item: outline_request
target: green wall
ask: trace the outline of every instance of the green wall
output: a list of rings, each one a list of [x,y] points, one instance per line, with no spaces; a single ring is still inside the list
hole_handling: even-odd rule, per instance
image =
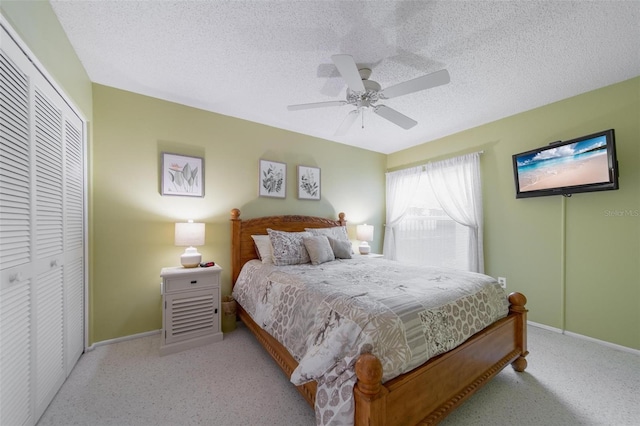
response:
[[[229,247],[228,210],[239,207],[243,217],[299,212],[331,217],[344,210],[352,226],[366,221],[377,226],[373,250],[380,251],[384,213],[384,171],[481,150],[484,187],[486,273],[508,277],[508,288],[527,294],[530,320],[640,350],[640,218],[635,214],[640,208],[640,77],[386,156],[260,125],[92,84],[47,1],[0,1],[0,11],[83,114],[89,123],[90,343],[160,328],[159,269],[176,263],[181,249],[172,245],[173,222],[191,217],[207,222],[207,245],[200,250],[206,258],[215,260],[224,267],[223,290],[229,291]],[[615,128],[621,173],[619,191],[519,200],[515,199],[510,155],[554,141],[571,138],[608,128]],[[159,153],[164,150],[205,157],[206,196],[202,199],[159,196],[158,179]],[[287,200],[257,198],[257,166],[259,157],[288,163]],[[317,166],[322,168],[322,202],[295,200],[294,184],[296,164]],[[92,135],[94,116],[100,131]]]
[[[36,56],[39,61],[89,122],[92,118],[92,101],[91,82],[48,1],[25,1],[4,0],[0,2],[0,10],[9,23]]]
[[[88,228],[89,239],[88,278],[90,290],[88,295],[89,303],[89,329],[92,324],[92,294],[91,290],[92,278],[92,225],[91,218],[92,206],[91,171],[92,159],[91,155],[93,110],[92,84],[82,64],[76,54],[48,1],[22,1],[2,0],[0,4],[0,11],[9,24],[36,57],[40,63],[58,86],[71,101],[86,121],[88,142],[87,153],[89,211]]]
[[[428,161],[480,150],[485,151],[481,158],[485,225],[485,268],[488,275],[506,277],[508,290],[524,292],[528,299],[529,319],[535,322],[628,347],[640,350],[640,76],[633,79],[510,117],[389,155],[387,169],[397,169]],[[616,191],[576,194],[569,198],[557,196],[516,200],[511,155],[561,140],[566,140],[609,128],[615,128],[617,153],[620,169],[620,189]]]
[[[355,240],[355,225],[366,222],[376,226],[376,238],[372,246],[374,251],[381,251],[381,234],[384,211],[384,175],[386,155],[335,143],[99,85],[94,85],[94,155],[93,180],[94,208],[92,307],[91,341],[95,342],[161,328],[160,271],[162,267],[179,265],[179,257],[185,248],[173,246],[174,222],[192,219],[206,223],[206,246],[199,248],[204,260],[213,260],[223,268],[222,294],[230,293],[230,209],[239,208],[244,218],[275,214],[305,214],[337,218],[338,212],[346,212],[351,237]],[[160,155],[163,151],[203,157],[205,166],[205,198],[161,196],[159,174]],[[287,163],[287,195],[285,200],[258,197],[258,163],[261,158]],[[316,166],[321,169],[321,201],[298,200],[296,189],[296,165]]]

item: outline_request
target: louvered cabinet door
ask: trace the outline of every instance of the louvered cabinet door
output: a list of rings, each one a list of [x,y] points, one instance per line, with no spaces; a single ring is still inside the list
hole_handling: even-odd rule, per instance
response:
[[[166,315],[168,320],[166,326],[166,336],[165,340],[167,344],[175,343],[181,341],[195,338],[210,334],[216,331],[218,313],[216,292],[214,288],[209,288],[202,290],[183,292],[176,294],[167,295],[166,300]]]
[[[222,340],[222,335],[220,323],[220,284],[219,279],[221,267],[215,266],[208,268],[163,268],[161,275],[163,279],[163,328],[161,338],[160,354],[164,355],[197,346]]]

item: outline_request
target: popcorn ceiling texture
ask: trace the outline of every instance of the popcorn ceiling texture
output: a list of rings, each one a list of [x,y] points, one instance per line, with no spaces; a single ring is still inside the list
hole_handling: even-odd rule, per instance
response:
[[[390,153],[630,78],[640,75],[640,2],[634,1],[366,1],[100,1],[96,2],[51,0],[51,4],[92,81],[96,83],[384,153]],[[383,88],[442,69],[450,71],[450,84],[382,102],[419,122],[416,127],[406,131],[369,112],[356,122],[346,135],[334,138],[334,132],[353,107],[346,106],[289,112],[286,105],[344,99],[346,87],[330,58],[337,53],[351,54],[358,64],[373,69],[370,79],[378,82]]]

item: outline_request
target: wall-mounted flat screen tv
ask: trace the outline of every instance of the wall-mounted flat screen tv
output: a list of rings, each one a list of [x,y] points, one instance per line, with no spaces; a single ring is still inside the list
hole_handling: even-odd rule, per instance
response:
[[[618,166],[616,157],[614,129],[599,132],[567,141],[557,142],[529,151],[513,155],[513,164],[516,192],[516,198],[522,198],[553,195],[562,195],[569,196],[575,193],[618,189]]]

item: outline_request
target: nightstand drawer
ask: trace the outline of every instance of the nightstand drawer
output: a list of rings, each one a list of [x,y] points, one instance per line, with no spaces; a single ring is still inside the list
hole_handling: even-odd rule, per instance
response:
[[[218,284],[218,274],[214,276],[196,276],[166,279],[164,291],[168,293],[177,291],[188,290],[194,290],[214,286]]]

